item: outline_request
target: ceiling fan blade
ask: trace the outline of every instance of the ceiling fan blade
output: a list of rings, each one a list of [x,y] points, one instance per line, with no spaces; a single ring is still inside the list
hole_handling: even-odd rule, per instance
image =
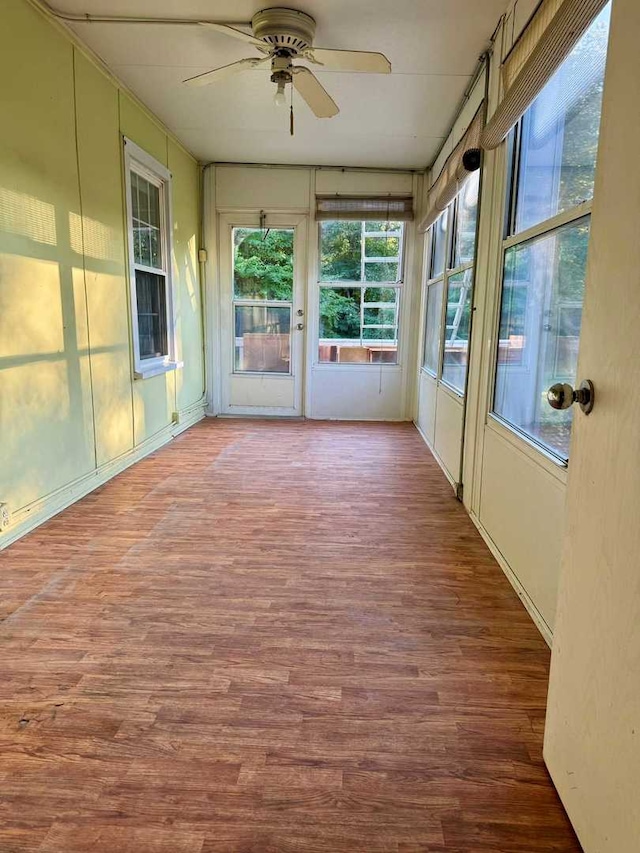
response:
[[[384,54],[377,52],[371,52],[312,48],[305,53],[305,57],[314,63],[322,65],[329,69],[344,71],[371,73],[391,73],[391,63]]]
[[[318,118],[330,118],[339,113],[339,108],[312,72],[305,67],[300,66],[293,69],[293,84],[296,90]]]
[[[263,64],[270,62],[270,57],[262,58],[246,58],[210,71],[186,79],[183,82],[191,86],[202,86],[217,82],[231,76],[236,73],[245,70],[259,67]]]
[[[226,35],[246,42],[265,49],[265,42],[257,38],[252,34],[228,25],[208,22],[200,22],[201,26],[218,31]]]

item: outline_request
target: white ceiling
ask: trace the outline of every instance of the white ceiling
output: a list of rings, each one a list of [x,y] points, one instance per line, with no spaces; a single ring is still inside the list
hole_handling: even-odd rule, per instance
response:
[[[251,46],[201,27],[86,23],[71,25],[75,31],[201,161],[274,163],[422,169],[433,161],[446,136],[479,57],[507,5],[507,0],[291,0],[290,6],[311,14],[317,21],[316,47],[383,51],[392,62],[392,75],[373,75],[313,70],[342,109],[333,119],[316,119],[302,101],[297,104],[295,137],[289,135],[288,110],[275,107],[268,70],[252,70],[205,88],[184,87],[182,79],[247,56],[259,56]],[[59,9],[70,13],[189,18],[232,22],[249,21],[256,10],[286,3],[263,0],[52,0]]]

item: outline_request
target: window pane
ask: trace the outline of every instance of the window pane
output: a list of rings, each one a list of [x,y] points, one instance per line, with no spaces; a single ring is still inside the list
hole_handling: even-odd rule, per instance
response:
[[[397,290],[395,287],[367,287],[364,291],[364,303],[396,303]]]
[[[443,289],[443,282],[441,281],[428,287],[427,294],[427,312],[426,321],[424,367],[437,376],[439,363],[440,335]]]
[[[329,221],[320,223],[320,282],[397,282],[401,275],[402,223],[392,222]]]
[[[136,270],[136,292],[139,346],[141,359],[145,359],[168,355],[167,341],[166,280],[164,276]]]
[[[250,228],[233,228],[234,259],[234,298],[241,299],[280,301],[293,301],[293,253],[294,233],[293,229],[270,229],[266,232],[260,229]]]
[[[449,213],[449,207],[436,222],[433,226],[432,261],[431,260],[430,278],[434,278],[440,275],[444,272],[446,260],[447,234],[447,229]]]
[[[134,262],[145,266],[161,269],[163,265],[161,248],[160,227],[160,188],[132,171],[131,176],[131,192],[134,252]]]
[[[468,355],[471,308],[472,269],[449,278],[448,286],[445,335],[442,374],[442,379],[461,393],[464,394]]]
[[[358,221],[328,221],[320,223],[320,281],[350,281],[359,282],[361,278],[361,255],[362,223]]]
[[[456,220],[454,257],[453,267],[455,268],[474,261],[475,249],[477,215],[480,172],[476,171],[467,181],[458,197]]]
[[[403,228],[403,222],[397,221],[367,221],[364,223],[366,232],[401,232]]]
[[[375,325],[380,326],[390,326],[395,327],[395,319],[396,315],[395,306],[387,307],[370,307],[365,305],[364,312],[364,325],[367,326]]]
[[[290,373],[290,356],[291,336],[290,332],[291,308],[279,306],[275,307],[258,305],[254,306],[235,305],[235,372]]]
[[[396,331],[393,325],[383,328],[372,328],[364,324],[363,329],[363,341],[389,341],[396,342]]]
[[[516,232],[524,230],[580,203],[591,198],[593,193],[610,13],[610,5],[604,9],[531,106],[523,118],[516,209]]]
[[[397,363],[397,288],[364,288],[356,286],[336,288],[320,287],[319,362],[366,363]]]
[[[498,360],[494,404],[494,412],[566,460],[568,454],[572,415],[572,408],[561,411],[553,410],[546,401],[546,390],[556,382],[575,383],[589,231],[589,221],[584,219],[559,229],[551,234],[509,249],[506,253],[500,324]]]
[[[360,340],[361,288],[354,287],[352,288],[320,288],[320,339],[331,339]]]
[[[400,238],[399,234],[395,235],[391,232],[387,232],[384,236],[371,236],[365,233],[365,258],[374,258],[385,257],[398,258],[400,253]]]
[[[365,273],[365,280],[368,282],[394,282],[398,281],[398,271],[399,265],[397,262],[393,263],[387,263],[367,262],[364,267]]]

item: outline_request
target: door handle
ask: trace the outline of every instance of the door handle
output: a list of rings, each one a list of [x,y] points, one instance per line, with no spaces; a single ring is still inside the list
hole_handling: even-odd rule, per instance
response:
[[[578,389],[574,390],[570,384],[566,383],[557,383],[551,386],[547,392],[547,400],[550,406],[557,410],[569,409],[572,404],[577,402],[584,413],[588,414],[592,411],[594,403],[594,388],[593,383],[589,380],[584,380]]]
[[[296,326],[297,330],[303,330],[304,328],[304,324],[302,323],[297,323]]]

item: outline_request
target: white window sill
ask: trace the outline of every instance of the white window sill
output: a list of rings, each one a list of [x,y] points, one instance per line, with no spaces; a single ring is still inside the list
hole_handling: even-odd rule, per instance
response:
[[[147,365],[143,365],[138,369],[134,371],[134,379],[138,380],[149,378],[182,368],[185,364],[182,362],[164,361],[159,363],[157,362]]]
[[[550,473],[566,485],[568,463],[540,444],[502,419],[493,412],[489,412],[486,421],[486,427],[531,460]]]
[[[439,387],[444,391],[451,397],[456,400],[460,402],[464,400],[464,393],[456,388],[452,385],[445,381],[446,380],[441,379],[439,383]]]

